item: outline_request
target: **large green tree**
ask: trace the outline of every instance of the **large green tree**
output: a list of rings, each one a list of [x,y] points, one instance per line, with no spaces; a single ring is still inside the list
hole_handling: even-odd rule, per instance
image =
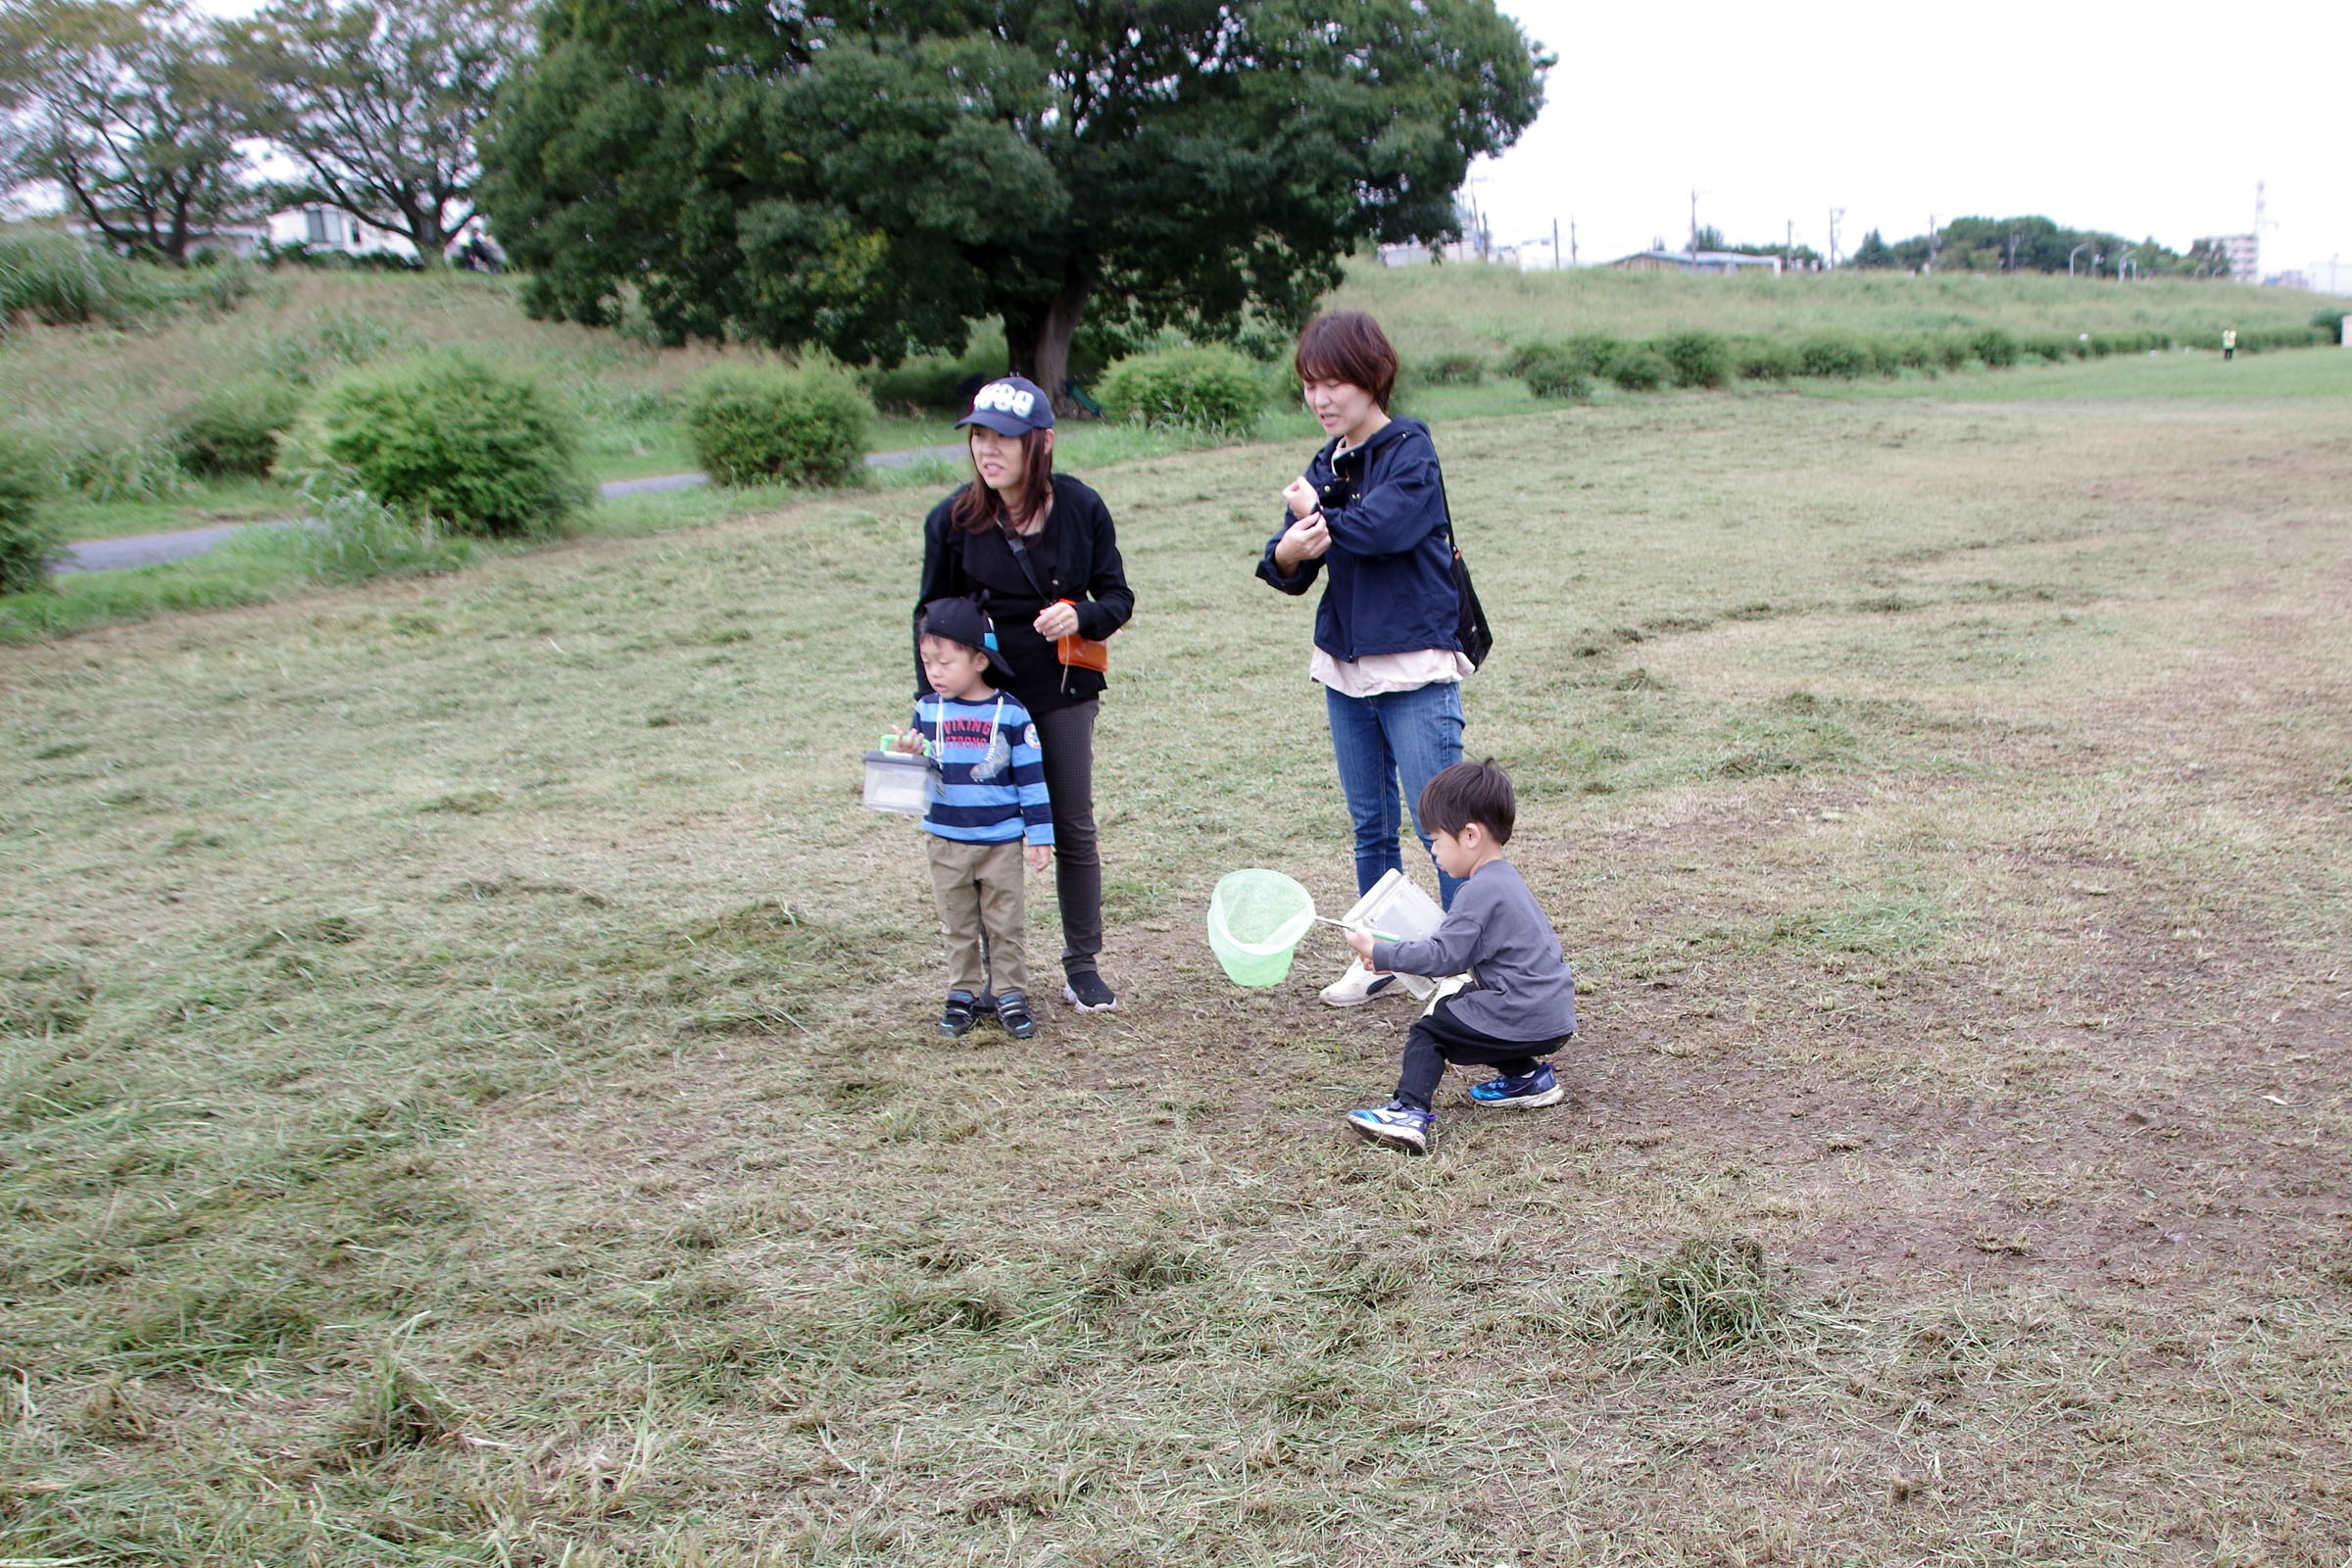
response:
[[[304,178],[280,191],[281,200],[332,206],[369,224],[404,234],[426,264],[439,264],[452,240],[473,217],[479,164],[474,137],[497,90],[529,42],[524,0],[282,0],[247,19],[224,24],[225,51],[254,83],[247,125],[301,165]]]
[[[39,180],[58,185],[68,206],[112,245],[123,252],[183,264],[221,224],[251,213],[255,194],[242,178],[246,162],[238,146],[246,85],[222,57],[211,28],[169,0],[0,0],[0,94],[12,112],[5,181]]]
[[[1177,323],[1214,335],[1255,318],[1290,325],[1337,279],[1340,259],[1362,239],[1432,238],[1454,231],[1453,197],[1473,157],[1506,148],[1537,115],[1549,61],[1485,0],[882,0],[833,17],[786,7],[646,0],[569,0],[543,13],[540,60],[505,96],[485,145],[485,205],[501,241],[530,270],[533,308],[590,322],[612,320],[627,289],[663,336],[744,334],[776,345],[818,344],[850,360],[893,363],[911,350],[960,350],[970,318],[1001,317],[1016,369],[1058,389],[1080,318],[1126,328]]]

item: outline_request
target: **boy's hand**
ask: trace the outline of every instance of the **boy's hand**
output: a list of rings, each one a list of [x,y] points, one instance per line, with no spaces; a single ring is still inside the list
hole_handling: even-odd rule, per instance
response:
[[[1027,863],[1031,871],[1041,873],[1047,870],[1052,862],[1053,849],[1051,845],[1035,844],[1027,846],[1026,853]]]
[[[1318,509],[1318,499],[1315,488],[1302,476],[1294,481],[1283,490],[1282,495],[1295,518],[1303,518]]]
[[[897,733],[890,749],[893,753],[920,755],[923,751],[924,739],[919,729],[909,728]]]
[[[1375,973],[1389,972],[1375,967],[1373,960],[1375,939],[1367,933],[1359,930],[1349,929],[1345,932],[1345,941],[1355,952],[1368,971]]]

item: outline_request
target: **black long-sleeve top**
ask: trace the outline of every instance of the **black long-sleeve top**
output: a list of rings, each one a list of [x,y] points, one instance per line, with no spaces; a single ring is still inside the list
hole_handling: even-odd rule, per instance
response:
[[[1022,538],[1032,566],[1050,592],[1042,598],[998,527],[971,534],[952,522],[953,494],[933,509],[926,518],[924,564],[913,615],[918,623],[923,606],[942,597],[976,598],[994,620],[999,649],[1014,672],[1006,688],[1034,713],[1075,704],[1100,694],[1107,684],[1100,672],[1060,664],[1054,643],[1036,634],[1031,623],[1049,603],[1067,598],[1075,605],[1081,634],[1096,641],[1109,638],[1132,617],[1135,598],[1125,579],[1112,517],[1100,496],[1084,483],[1063,473],[1053,477],[1054,504],[1041,532]],[[916,695],[929,692],[917,653],[915,662]]]

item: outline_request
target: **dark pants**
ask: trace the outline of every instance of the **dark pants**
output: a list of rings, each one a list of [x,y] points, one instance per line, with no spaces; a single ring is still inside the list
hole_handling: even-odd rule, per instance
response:
[[[1411,1026],[1404,1047],[1402,1064],[1395,1098],[1408,1106],[1428,1112],[1447,1063],[1494,1066],[1502,1076],[1520,1076],[1535,1071],[1542,1058],[1551,1055],[1566,1043],[1566,1036],[1544,1042],[1502,1041],[1453,1019],[1450,1010],[1452,998],[1446,997]]]
[[[1102,876],[1092,792],[1092,745],[1100,699],[1090,700],[1034,715],[1053,810],[1056,887],[1064,937],[1062,962],[1066,975],[1094,972],[1102,944]]]

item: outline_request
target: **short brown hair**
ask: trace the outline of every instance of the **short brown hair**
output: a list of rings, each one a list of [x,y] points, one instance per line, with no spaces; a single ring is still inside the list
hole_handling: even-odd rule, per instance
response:
[[[1342,381],[1366,389],[1384,411],[1388,408],[1399,368],[1398,355],[1374,318],[1363,312],[1337,312],[1312,319],[1300,333],[1293,363],[1300,381]]]
[[[1507,775],[1491,758],[1482,762],[1460,761],[1442,770],[1427,783],[1418,802],[1419,825],[1428,832],[1458,836],[1466,824],[1476,822],[1485,827],[1496,845],[1508,845],[1515,823],[1515,792]]]

